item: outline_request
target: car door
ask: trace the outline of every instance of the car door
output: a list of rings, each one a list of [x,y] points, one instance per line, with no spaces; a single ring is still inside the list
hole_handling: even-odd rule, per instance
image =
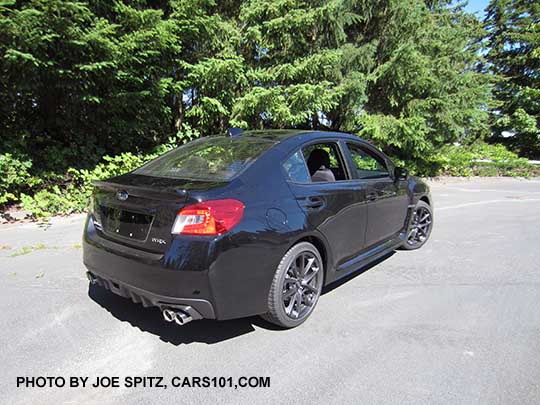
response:
[[[325,237],[331,246],[333,259],[333,267],[357,255],[364,246],[365,231],[367,216],[365,198],[365,191],[357,182],[352,181],[344,161],[342,149],[338,142],[320,142],[310,144],[292,154],[283,165],[288,174],[289,186],[299,205],[306,214],[309,224],[319,230]],[[332,155],[330,170],[335,173],[336,181],[327,181],[313,182],[307,168],[305,156],[315,149],[324,149],[331,151]]]
[[[353,142],[347,142],[350,164],[353,169],[353,175],[358,179],[362,180],[365,185],[367,206],[367,222],[365,240],[365,246],[369,247],[385,241],[397,235],[404,228],[409,202],[407,182],[398,180],[394,180],[392,163],[372,147],[365,144]]]

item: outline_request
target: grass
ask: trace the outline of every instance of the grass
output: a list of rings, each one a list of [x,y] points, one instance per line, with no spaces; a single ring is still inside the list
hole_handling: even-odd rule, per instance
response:
[[[9,255],[11,257],[15,257],[25,255],[33,252],[38,250],[51,249],[60,249],[63,247],[55,246],[49,246],[41,243],[36,245],[30,246],[24,246],[17,251]],[[83,248],[81,244],[75,244],[65,248],[79,249]],[[12,249],[8,246],[0,246],[0,250],[5,249]]]
[[[33,252],[38,250],[49,249],[53,249],[56,247],[48,247],[47,245],[41,244],[36,244],[38,245],[30,246],[25,246],[10,255],[10,257],[15,257],[25,255]]]

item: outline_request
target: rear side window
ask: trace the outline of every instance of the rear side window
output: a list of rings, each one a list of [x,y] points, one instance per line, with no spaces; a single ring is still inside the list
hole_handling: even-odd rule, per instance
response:
[[[134,174],[162,177],[206,181],[229,181],[256,160],[260,155],[273,146],[274,142],[268,140],[237,137],[232,138],[222,137],[205,137],[181,146],[135,170]]]
[[[348,178],[338,146],[336,142],[324,142],[309,145],[303,148],[303,153],[305,157],[310,176],[313,182],[322,182],[347,180]]]
[[[307,183],[311,181],[309,173],[301,151],[298,151],[292,155],[283,163],[283,167],[285,171],[286,175],[286,179],[290,181],[302,183]]]

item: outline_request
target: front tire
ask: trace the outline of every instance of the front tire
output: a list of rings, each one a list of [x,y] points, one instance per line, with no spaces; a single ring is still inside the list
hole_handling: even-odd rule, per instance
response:
[[[301,242],[294,246],[285,254],[276,270],[268,297],[268,312],[261,316],[266,320],[283,328],[293,328],[303,323],[311,314],[320,296],[323,284],[324,272],[322,258],[315,246],[308,242]]]
[[[420,199],[416,205],[413,212],[410,226],[405,243],[403,243],[402,248],[406,250],[413,250],[418,249],[426,243],[430,236],[433,224],[433,213],[430,205]]]

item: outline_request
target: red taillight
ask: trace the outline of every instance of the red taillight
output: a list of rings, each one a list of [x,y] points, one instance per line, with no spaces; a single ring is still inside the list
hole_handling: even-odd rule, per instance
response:
[[[228,231],[240,222],[243,216],[244,206],[242,202],[232,199],[224,199],[222,200],[212,200],[203,202],[185,207],[178,213],[172,231],[173,234],[201,235],[219,235]]]

